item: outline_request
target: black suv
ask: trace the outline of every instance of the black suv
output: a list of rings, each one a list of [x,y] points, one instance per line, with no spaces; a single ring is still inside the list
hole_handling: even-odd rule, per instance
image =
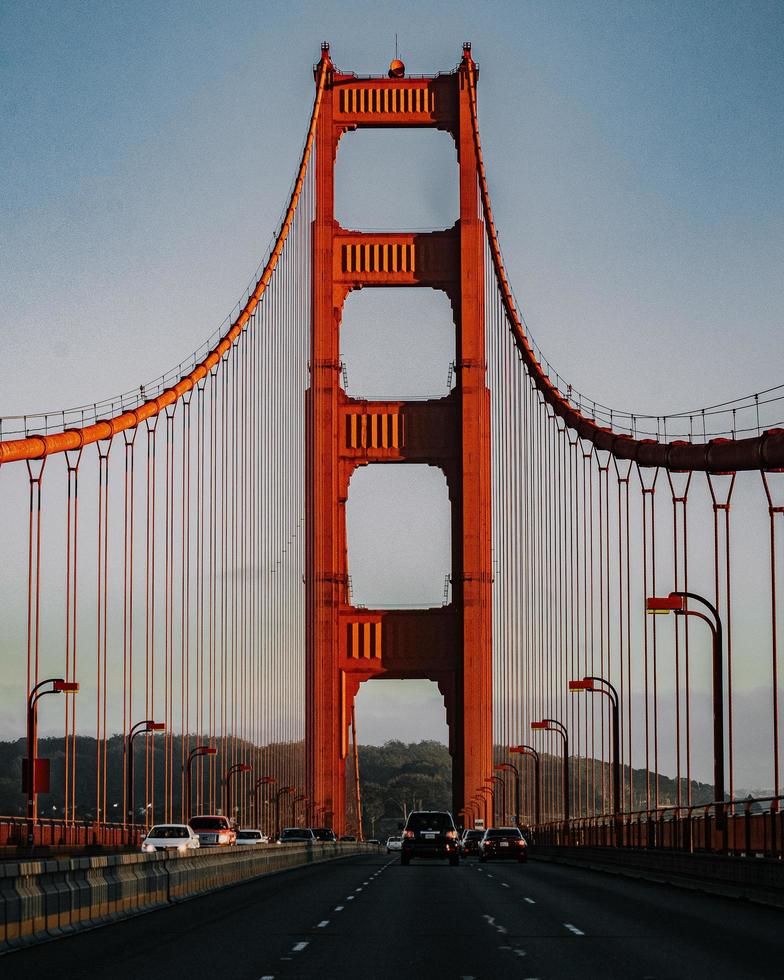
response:
[[[453,867],[459,863],[457,832],[451,814],[443,811],[414,811],[409,814],[402,840],[401,865],[408,865],[412,857],[433,858],[447,858]]]

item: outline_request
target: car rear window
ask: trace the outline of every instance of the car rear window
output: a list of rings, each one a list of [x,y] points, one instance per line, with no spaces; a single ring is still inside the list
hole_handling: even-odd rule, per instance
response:
[[[195,817],[190,820],[190,826],[195,830],[225,830],[229,828],[229,823],[227,818],[218,816],[206,817]]]
[[[424,831],[428,830],[440,832],[454,829],[453,822],[449,814],[441,812],[419,812],[410,814],[407,824],[407,829],[414,831]]]
[[[495,828],[487,830],[486,835],[487,839],[495,838],[519,838],[522,836],[520,831],[516,828]]]
[[[477,840],[482,838],[485,832],[478,830],[469,830],[466,834],[466,839],[471,840]]]
[[[257,831],[240,831],[238,834],[238,838],[245,839],[260,839],[261,833]]]
[[[147,837],[161,839],[176,839],[190,837],[187,828],[178,826],[154,826],[149,833]]]

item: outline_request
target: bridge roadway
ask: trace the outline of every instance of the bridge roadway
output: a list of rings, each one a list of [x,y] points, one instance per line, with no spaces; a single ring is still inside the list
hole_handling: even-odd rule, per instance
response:
[[[782,976],[784,911],[656,884],[531,861],[527,865],[462,863],[458,869],[437,862],[419,862],[402,868],[397,857],[375,854],[289,871],[191,900],[179,905],[0,957],[0,975],[6,980],[52,976],[130,980],[166,978],[254,980],[300,978],[463,980],[491,978],[668,978],[706,977],[758,980]]]

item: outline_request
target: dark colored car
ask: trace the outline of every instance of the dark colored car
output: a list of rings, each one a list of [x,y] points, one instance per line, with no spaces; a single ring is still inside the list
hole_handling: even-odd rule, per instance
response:
[[[336,842],[337,838],[334,832],[331,828],[321,827],[310,828],[317,841],[322,842]]]
[[[488,828],[485,832],[479,845],[479,859],[483,862],[492,859],[503,859],[516,860],[521,863],[527,860],[527,844],[520,830],[516,827],[503,827],[499,828]]]
[[[277,840],[279,844],[295,843],[299,844],[308,843],[315,843],[316,839],[311,829],[307,828],[293,828],[289,827],[282,830]]]
[[[458,836],[451,813],[442,811],[414,811],[409,814],[403,836],[401,855],[401,865],[409,865],[411,858],[447,858],[452,866],[459,865]]]
[[[459,844],[460,855],[465,858],[471,855],[479,856],[479,844],[484,834],[484,830],[466,829],[464,832]]]

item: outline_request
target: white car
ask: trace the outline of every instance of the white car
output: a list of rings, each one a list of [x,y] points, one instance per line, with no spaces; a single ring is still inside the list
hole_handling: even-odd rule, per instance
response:
[[[254,845],[268,843],[269,839],[259,829],[242,829],[237,832],[236,845]]]
[[[187,825],[181,824],[160,824],[152,827],[143,840],[141,846],[141,851],[146,853],[175,851],[179,853],[183,853],[200,848],[199,836]]]
[[[386,849],[387,853],[394,851],[402,851],[402,836],[390,836],[386,842]]]

